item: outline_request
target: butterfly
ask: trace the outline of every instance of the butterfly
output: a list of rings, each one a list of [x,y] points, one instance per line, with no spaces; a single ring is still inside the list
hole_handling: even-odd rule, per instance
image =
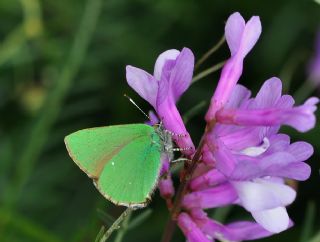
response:
[[[151,126],[144,124],[127,124],[93,128],[80,130],[65,137],[65,141],[66,147],[70,156],[77,165],[93,180],[96,187],[103,196],[115,204],[135,208],[141,208],[146,206],[149,202],[157,184],[159,178],[161,166],[161,155],[165,153],[169,153],[172,148],[172,138],[170,132],[166,132],[161,124],[159,125]]]

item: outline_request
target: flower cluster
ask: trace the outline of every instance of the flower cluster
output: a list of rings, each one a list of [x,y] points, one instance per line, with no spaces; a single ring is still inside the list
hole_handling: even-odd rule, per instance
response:
[[[225,28],[225,35],[231,53],[230,57],[224,66],[216,89],[205,117],[207,125],[200,150],[201,155],[196,167],[187,183],[186,193],[181,197],[181,210],[176,221],[189,242],[222,240],[231,241],[250,240],[265,237],[285,230],[293,225],[287,213],[286,207],[293,202],[296,196],[296,191],[285,183],[285,179],[306,180],[310,175],[310,167],[304,162],[312,155],[313,149],[311,145],[305,142],[290,143],[290,136],[279,133],[280,125],[288,125],[301,132],[306,132],[315,126],[315,118],[314,113],[319,99],[314,97],[307,99],[304,104],[299,106],[294,106],[294,99],[289,95],[282,95],[282,88],[281,81],[274,77],[265,82],[255,97],[251,97],[251,92],[245,87],[237,83],[242,73],[244,59],[254,46],[261,35],[261,25],[259,17],[253,17],[246,23],[239,13],[234,13],[228,19]],[[182,150],[185,156],[192,160],[196,150],[176,106],[176,102],[191,84],[194,64],[194,57],[190,49],[184,47],[181,51],[175,50],[169,50],[161,54],[156,61],[153,75],[132,66],[127,66],[127,81],[131,87],[153,106],[166,129],[178,134],[184,134],[184,137],[173,137],[176,144],[181,148],[191,148]],[[221,207],[227,205],[237,205],[242,207],[250,213],[255,221],[241,221],[223,225],[209,218],[204,209]],[[159,184],[160,192],[163,197],[170,198],[174,196],[174,188],[169,173]],[[163,173],[167,173],[169,169],[169,161],[165,156]]]

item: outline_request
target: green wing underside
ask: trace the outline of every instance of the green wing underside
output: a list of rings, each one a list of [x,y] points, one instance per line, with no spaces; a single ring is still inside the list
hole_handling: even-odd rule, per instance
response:
[[[161,166],[160,157],[160,139],[154,128],[143,124],[130,124],[88,129],[78,131],[66,137],[65,142],[70,155],[82,170],[90,177],[94,179],[96,187],[107,198],[116,204],[128,206],[143,206],[147,201],[157,182]]]

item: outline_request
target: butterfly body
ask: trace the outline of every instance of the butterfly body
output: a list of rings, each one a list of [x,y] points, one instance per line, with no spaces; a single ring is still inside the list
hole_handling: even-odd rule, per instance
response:
[[[103,196],[115,204],[134,208],[146,206],[157,183],[161,167],[161,154],[169,150],[172,145],[171,137],[162,130],[161,126],[155,127],[143,124],[128,124],[86,129],[81,130],[66,136],[65,141],[66,146],[71,157],[75,162],[88,176],[94,180],[94,184]]]

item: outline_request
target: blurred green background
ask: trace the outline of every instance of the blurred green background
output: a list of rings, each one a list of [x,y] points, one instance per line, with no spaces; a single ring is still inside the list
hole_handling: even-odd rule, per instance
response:
[[[246,1],[204,0],[161,0],[157,1],[137,0],[128,1],[120,0],[1,0],[0,5],[0,205],[0,242],[41,241],[48,242],[76,242],[93,241],[103,224],[108,225],[123,211],[102,198],[89,179],[71,160],[67,154],[63,141],[64,136],[78,129],[103,125],[144,122],[144,118],[122,95],[127,92],[145,111],[151,107],[129,88],[125,79],[125,65],[130,64],[152,72],[156,57],[163,51],[173,48],[180,49],[185,46],[191,48],[198,59],[222,37],[226,18],[237,10],[247,19],[253,15],[260,15],[263,27],[263,33],[258,43],[246,60],[241,82],[256,92],[265,79],[275,76],[281,76],[286,92],[294,93],[308,84],[306,66],[314,50],[314,38],[320,23],[320,5],[311,0]],[[319,173],[320,128],[318,124],[315,129],[305,134],[300,134],[290,129],[284,129],[296,140],[306,140],[315,146],[315,154],[309,161],[313,169],[312,178],[298,185],[298,197],[294,204],[287,209],[296,225],[282,234],[260,241],[307,241],[319,231],[320,186]],[[159,241],[168,215],[164,202],[156,192],[148,209],[134,212],[126,230],[121,229],[119,234],[111,237],[117,241]],[[182,114],[201,102],[206,101],[206,106],[219,77],[219,71],[193,84],[178,104]],[[197,143],[204,127],[203,118],[205,107],[188,122],[188,128]],[[198,73],[228,58],[229,52],[226,43],[198,69]],[[227,221],[251,217],[241,209],[233,208],[223,217],[224,209],[214,214]],[[173,241],[185,241],[177,229]]]

